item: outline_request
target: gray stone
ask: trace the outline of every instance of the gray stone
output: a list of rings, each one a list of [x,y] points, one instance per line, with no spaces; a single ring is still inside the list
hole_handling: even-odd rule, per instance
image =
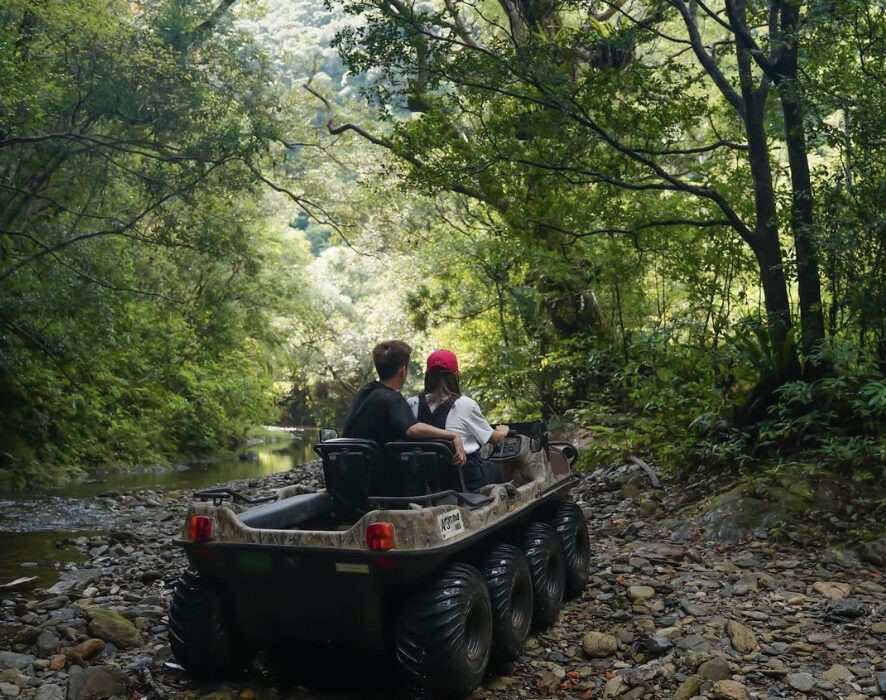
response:
[[[591,631],[584,635],[582,642],[582,648],[585,654],[591,658],[605,658],[616,653],[618,646],[618,641],[614,636],[595,631]]]
[[[748,653],[754,650],[757,645],[756,637],[751,629],[742,623],[732,620],[727,622],[726,628],[727,634],[734,649],[739,652],[744,653]]]
[[[677,645],[678,648],[685,651],[700,652],[705,652],[710,650],[711,642],[707,639],[700,635],[688,635],[678,640]]]
[[[711,681],[716,681],[729,679],[731,675],[731,666],[727,660],[720,658],[713,658],[701,664],[698,669],[697,673],[701,678]]]
[[[4,682],[0,682],[0,693],[5,697],[17,697],[21,693],[21,689],[17,685],[9,683]]]
[[[36,585],[38,577],[22,577],[1,585],[0,586],[0,593],[4,593],[18,591],[24,591],[33,589]]]
[[[852,619],[860,617],[865,614],[865,609],[859,598],[844,598],[834,600],[828,605],[827,616],[832,619]]]
[[[823,678],[834,683],[849,682],[853,680],[854,678],[853,674],[845,666],[839,665],[834,665],[823,674]]]
[[[55,650],[59,642],[58,637],[49,630],[44,630],[38,637],[36,642],[37,646],[41,651],[50,652]]]
[[[802,672],[794,673],[788,675],[786,680],[791,687],[801,692],[809,692],[815,685],[815,679],[810,673]]]
[[[38,687],[34,700],[64,700],[64,691],[61,686],[49,683],[45,683]]]
[[[746,686],[736,681],[730,680],[722,680],[714,683],[713,688],[714,697],[723,700],[750,700],[750,694]]]
[[[708,610],[702,606],[695,604],[688,600],[680,600],[680,608],[688,615],[696,617],[702,617],[708,615]]]
[[[17,653],[9,651],[0,651],[0,669],[12,668],[16,668],[20,670],[24,670],[30,666],[36,658],[31,655]]]
[[[689,700],[697,695],[700,691],[703,684],[703,679],[697,675],[691,675],[682,683],[676,691],[673,697],[673,700]]]
[[[648,600],[655,596],[655,590],[649,586],[637,585],[628,587],[627,597],[632,601],[636,601],[640,599]]]
[[[126,695],[125,677],[119,669],[105,666],[95,666],[84,669],[78,669],[72,668],[70,675],[67,700],[76,700],[106,698],[117,696]]]
[[[666,637],[654,635],[643,638],[642,645],[643,649],[648,657],[653,658],[663,655],[672,649],[674,645],[672,641]]]
[[[128,620],[118,613],[104,608],[91,607],[86,609],[87,614],[90,618],[89,631],[96,637],[112,643],[117,647],[126,649],[141,646],[141,638],[136,628]]]

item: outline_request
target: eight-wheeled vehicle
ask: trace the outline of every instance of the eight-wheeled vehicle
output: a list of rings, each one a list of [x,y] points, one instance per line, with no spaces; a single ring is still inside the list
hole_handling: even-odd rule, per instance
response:
[[[190,566],[176,586],[170,608],[170,640],[176,659],[193,675],[206,678],[226,677],[247,666],[258,652],[294,642],[348,647],[360,654],[394,657],[412,686],[430,697],[464,697],[478,687],[489,665],[516,659],[531,628],[544,629],[556,621],[563,598],[579,595],[588,580],[589,540],[584,514],[568,498],[576,452],[571,444],[550,442],[542,422],[511,424],[511,433],[492,453],[506,482],[485,487],[478,493],[466,492],[450,442],[409,440],[380,446],[370,441],[341,438],[325,439],[314,448],[322,458],[326,489],[316,492],[297,485],[281,489],[273,500],[259,504],[229,490],[198,491],[177,544],[185,550]]]

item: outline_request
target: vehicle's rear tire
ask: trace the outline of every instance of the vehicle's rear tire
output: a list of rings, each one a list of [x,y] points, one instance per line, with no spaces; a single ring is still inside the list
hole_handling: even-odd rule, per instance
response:
[[[235,676],[253,659],[239,638],[224,597],[219,589],[208,582],[194,570],[187,570],[176,584],[170,604],[169,623],[169,636],[171,648],[175,657],[190,674],[201,679],[218,680]]]
[[[559,537],[550,525],[535,521],[527,527],[523,537],[524,548],[533,584],[534,603],[533,610],[533,628],[539,630],[546,629],[556,622],[564,594],[565,582],[565,557]]]
[[[515,660],[520,653],[531,626],[533,614],[533,582],[525,555],[516,547],[509,545],[499,545],[491,551],[484,565],[484,573],[492,607],[493,634],[491,663],[501,664]]]
[[[483,577],[477,569],[467,564],[458,563],[450,566],[404,604],[399,613],[396,632],[396,657],[410,684],[424,695],[433,698],[460,698],[469,695],[479,686],[489,662],[493,630],[491,602]]]
[[[566,565],[565,588],[565,599],[571,599],[581,594],[589,580],[590,542],[586,519],[582,510],[573,503],[565,503],[557,507],[551,523],[556,531],[564,550]]]

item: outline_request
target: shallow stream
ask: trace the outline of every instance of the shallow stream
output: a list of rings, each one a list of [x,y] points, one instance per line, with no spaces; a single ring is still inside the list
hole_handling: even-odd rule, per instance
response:
[[[113,472],[88,481],[66,483],[55,488],[21,494],[0,494],[0,585],[24,576],[38,576],[38,586],[48,586],[55,582],[67,563],[82,559],[73,548],[59,546],[63,539],[124,527],[127,519],[146,506],[121,511],[118,501],[102,496],[111,492],[195,490],[233,481],[288,471],[317,457],[312,449],[317,439],[316,429],[306,428],[287,432],[281,431],[281,440],[252,447],[239,455],[192,463],[171,465],[129,472]]]

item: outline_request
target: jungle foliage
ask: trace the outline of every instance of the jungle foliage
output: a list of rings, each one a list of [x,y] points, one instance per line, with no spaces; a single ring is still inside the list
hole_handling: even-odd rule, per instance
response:
[[[746,2],[514,0],[417,4],[344,0],[330,3],[361,19],[335,40],[352,71],[376,78],[364,91],[384,127],[338,121],[335,130],[359,134],[401,162],[403,188],[445,199],[445,231],[422,251],[423,283],[409,297],[414,321],[466,352],[475,395],[505,415],[567,416],[597,428],[590,461],[628,450],[650,450],[673,469],[832,469],[862,480],[884,475],[883,373],[886,368],[884,152],[886,81],[886,12],[870,0]],[[607,427],[605,415],[630,414]]]
[[[683,474],[721,470],[729,473],[834,472],[863,483],[883,475],[886,458],[886,14],[875,0],[481,0],[327,0],[324,8],[301,0],[269,1],[265,17],[249,5],[171,0],[103,3],[13,0],[0,11],[0,157],[0,379],[4,484],[33,481],[36,463],[60,468],[151,459],[233,443],[254,423],[272,416],[281,392],[285,420],[339,424],[354,389],[372,376],[367,350],[382,336],[403,337],[416,347],[415,382],[426,350],[449,345],[462,358],[464,384],[493,420],[542,417],[592,428],[586,465],[641,451]]]
[[[271,273],[281,262],[280,240],[270,232],[255,170],[279,124],[280,101],[268,65],[254,44],[207,4],[186,2],[31,2],[14,0],[0,7],[0,65],[4,72],[0,94],[0,404],[0,486],[18,486],[52,477],[56,472],[108,463],[143,463],[186,452],[199,452],[228,447],[255,423],[273,416],[271,395],[277,337],[271,323],[287,282]]]

